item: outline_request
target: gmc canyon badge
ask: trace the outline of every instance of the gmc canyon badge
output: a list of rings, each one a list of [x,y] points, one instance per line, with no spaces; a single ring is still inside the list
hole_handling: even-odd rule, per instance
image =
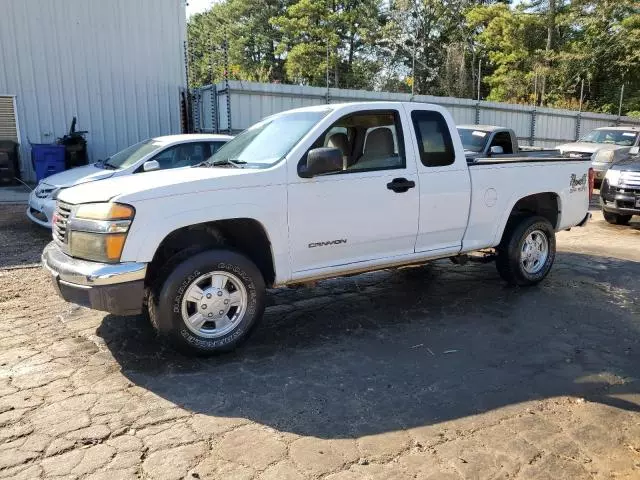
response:
[[[343,244],[347,243],[347,239],[337,239],[337,240],[309,243],[307,248],[311,248],[325,246],[329,246]]]

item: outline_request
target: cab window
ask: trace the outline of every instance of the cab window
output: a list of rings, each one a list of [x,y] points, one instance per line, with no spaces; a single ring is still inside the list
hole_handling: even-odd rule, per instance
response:
[[[417,141],[421,162],[428,167],[440,167],[453,164],[455,160],[455,154],[448,126],[444,118],[439,112],[414,110],[411,114]]]
[[[398,111],[384,111],[362,112],[345,116],[338,120],[317,139],[310,149],[326,146],[339,149],[343,158],[343,171],[337,173],[346,173],[358,171],[369,171],[404,168],[406,164],[401,126]],[[306,161],[306,154],[301,161]]]

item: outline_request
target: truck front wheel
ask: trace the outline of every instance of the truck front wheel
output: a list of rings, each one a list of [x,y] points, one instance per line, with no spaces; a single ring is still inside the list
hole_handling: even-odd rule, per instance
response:
[[[497,248],[496,266],[500,276],[511,285],[526,286],[537,284],[547,276],[554,262],[556,251],[555,230],[548,220],[542,217],[535,217],[526,217],[518,221],[510,222],[500,244]]]
[[[265,286],[261,272],[248,258],[237,252],[226,250],[208,250],[194,255],[179,263],[150,290],[148,306],[150,319],[160,335],[166,337],[179,349],[190,354],[213,354],[232,350],[245,340],[261,318],[264,310]]]

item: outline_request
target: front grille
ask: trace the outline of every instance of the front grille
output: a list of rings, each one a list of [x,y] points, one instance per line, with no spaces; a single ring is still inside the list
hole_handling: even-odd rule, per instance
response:
[[[68,242],[67,233],[67,224],[71,211],[71,205],[58,201],[53,218],[53,237],[59,244],[64,245]]]
[[[621,177],[620,184],[630,187],[635,187],[640,189],[640,172],[622,172]]]

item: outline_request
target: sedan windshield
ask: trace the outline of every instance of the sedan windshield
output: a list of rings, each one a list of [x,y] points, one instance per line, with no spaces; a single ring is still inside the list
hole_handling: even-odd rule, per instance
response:
[[[103,161],[97,163],[96,166],[102,166],[113,169],[125,169],[132,165],[145,156],[153,152],[162,148],[164,144],[153,139],[149,139],[133,145],[115,154]]]
[[[613,144],[623,146],[633,146],[639,133],[634,131],[616,130],[593,130],[580,141],[594,143]]]
[[[478,130],[463,128],[458,127],[458,131],[460,135],[464,150],[476,153],[482,152],[485,146],[488,136],[488,132]]]
[[[313,126],[329,113],[330,109],[319,111],[292,112],[272,116],[248,128],[226,144],[204,163],[208,166],[233,165],[235,166],[264,168],[272,165],[284,157]]]

